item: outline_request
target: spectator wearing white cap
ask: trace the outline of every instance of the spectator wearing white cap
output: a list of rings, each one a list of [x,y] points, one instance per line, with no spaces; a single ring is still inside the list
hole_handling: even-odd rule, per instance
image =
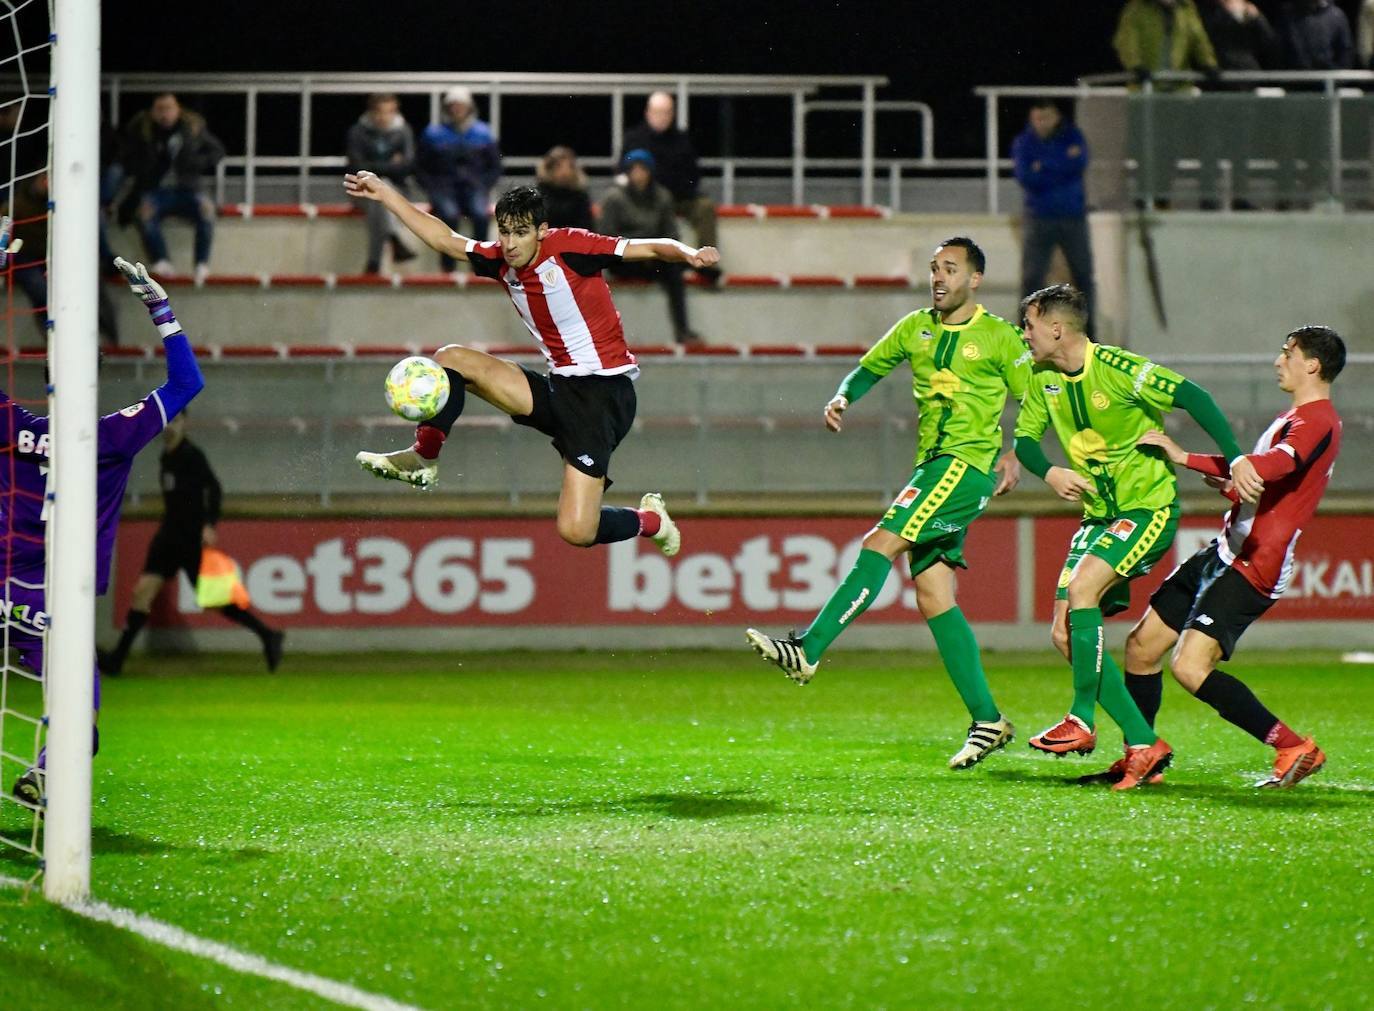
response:
[[[428,195],[434,214],[456,231],[484,241],[489,232],[489,193],[501,175],[501,155],[498,142],[489,124],[479,118],[472,92],[460,84],[449,89],[444,96],[444,118],[426,128],[421,136],[416,157],[416,176]],[[451,271],[455,265],[452,258],[441,254],[440,263],[442,270]],[[470,223],[470,229],[460,227],[464,216]]]

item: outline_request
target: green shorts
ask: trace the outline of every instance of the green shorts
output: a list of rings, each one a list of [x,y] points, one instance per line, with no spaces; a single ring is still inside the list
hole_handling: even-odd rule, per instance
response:
[[[1158,510],[1130,510],[1112,518],[1089,518],[1084,520],[1074,535],[1058,582],[1056,600],[1067,600],[1069,583],[1078,564],[1085,555],[1093,555],[1108,563],[1125,580],[1109,589],[1103,597],[1100,606],[1104,617],[1126,610],[1130,601],[1129,581],[1148,572],[1170,549],[1178,526],[1180,512],[1177,502]]]
[[[985,510],[995,487],[993,478],[954,456],[938,456],[919,466],[877,526],[914,544],[908,555],[912,578],[940,560],[954,567],[966,568],[963,545],[968,526]]]

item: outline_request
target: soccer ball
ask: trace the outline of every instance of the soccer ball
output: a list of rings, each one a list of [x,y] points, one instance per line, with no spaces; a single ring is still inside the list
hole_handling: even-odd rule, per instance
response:
[[[398,362],[388,373],[385,384],[385,399],[391,410],[406,420],[420,422],[431,419],[442,410],[450,396],[450,381],[443,368],[430,358],[413,355]]]

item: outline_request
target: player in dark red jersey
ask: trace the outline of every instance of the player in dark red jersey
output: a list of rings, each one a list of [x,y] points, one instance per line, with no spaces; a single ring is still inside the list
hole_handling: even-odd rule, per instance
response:
[[[1222,456],[1188,453],[1160,431],[1147,433],[1138,444],[1162,449],[1174,463],[1199,472],[1234,503],[1225,516],[1219,537],[1176,568],[1151,598],[1149,609],[1130,633],[1126,647],[1126,684],[1142,713],[1153,724],[1162,696],[1162,659],[1172,646],[1172,675],[1188,691],[1217,710],[1222,717],[1277,750],[1273,775],[1256,784],[1265,787],[1290,787],[1320,769],[1326,757],[1312,738],[1298,735],[1269,711],[1243,682],[1216,667],[1221,660],[1230,658],[1239,636],[1281,596],[1289,583],[1297,540],[1317,509],[1341,446],[1341,421],[1330,399],[1330,386],[1345,364],[1345,345],[1334,329],[1307,325],[1289,333],[1275,364],[1279,388],[1291,395],[1292,407],[1280,414],[1260,437],[1253,452],[1228,462]],[[1109,771],[1084,779],[1112,781],[1123,763],[1119,761]]]
[[[494,208],[500,241],[482,242],[456,234],[443,221],[418,209],[388,183],[369,172],[345,175],[345,190],[352,196],[380,201],[421,239],[438,252],[470,263],[474,274],[502,281],[521,319],[542,350],[550,370],[546,376],[460,344],[441,347],[433,357],[449,374],[452,392],[442,412],[418,426],[413,447],[387,454],[360,452],[359,464],[378,476],[427,487],[436,480],[438,454],[470,391],[522,424],[549,435],[565,463],[557,517],[559,535],[578,547],[648,536],[670,557],[678,552],[681,538],[658,493],[645,494],[638,509],[602,507],[611,453],[629,430],[637,408],[633,380],[639,373],[601,270],[620,260],[659,260],[685,263],[695,268],[715,266],[720,256],[714,247],[691,248],[673,239],[627,239],[604,236],[580,229],[549,228],[541,193],[534,187],[517,187],[504,194]]]

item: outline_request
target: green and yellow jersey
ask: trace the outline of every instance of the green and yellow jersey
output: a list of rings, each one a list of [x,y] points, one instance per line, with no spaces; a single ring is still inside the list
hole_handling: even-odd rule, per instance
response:
[[[1160,449],[1136,447],[1137,440],[1148,430],[1163,428],[1163,414],[1172,410],[1184,377],[1137,354],[1088,341],[1083,370],[1072,376],[1045,367],[1034,370],[1016,422],[1015,436],[1038,442],[1052,423],[1073,469],[1096,484],[1097,493],[1083,496],[1085,518],[1111,518],[1133,509],[1158,510],[1177,501],[1177,485],[1173,467]]]
[[[910,364],[914,397],[919,410],[917,466],[941,455],[952,456],[985,473],[990,471],[1002,447],[1000,420],[1008,392],[1019,401],[1025,394],[1031,375],[1030,357],[1018,328],[978,305],[972,318],[963,324],[944,324],[934,309],[919,309],[900,320],[860,360],[861,369],[881,379],[906,361]]]

